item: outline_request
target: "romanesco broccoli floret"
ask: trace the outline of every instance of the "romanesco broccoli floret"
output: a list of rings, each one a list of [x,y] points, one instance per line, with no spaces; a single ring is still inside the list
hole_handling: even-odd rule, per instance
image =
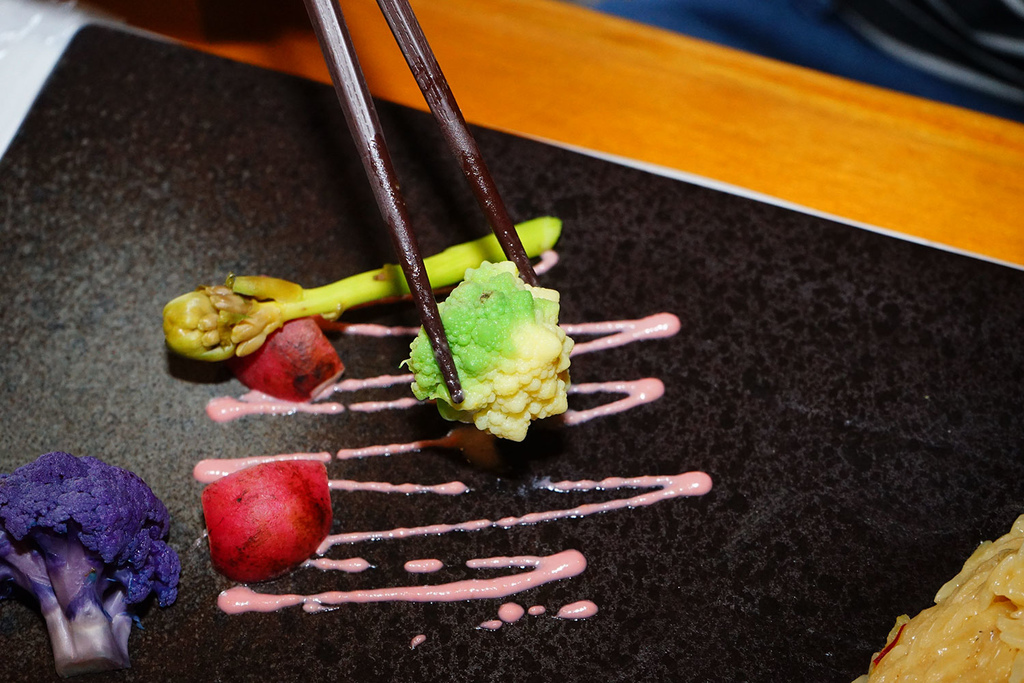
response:
[[[506,261],[497,263],[484,262],[479,268],[467,270],[465,279],[438,307],[466,398],[461,404],[452,404],[428,339],[422,330],[412,344],[408,365],[414,374],[413,392],[419,400],[436,399],[439,411],[445,419],[473,423],[480,429],[506,439],[522,441],[531,421],[566,412],[569,358],[573,342],[558,325],[559,295],[555,290],[529,286],[519,278],[514,264]]]

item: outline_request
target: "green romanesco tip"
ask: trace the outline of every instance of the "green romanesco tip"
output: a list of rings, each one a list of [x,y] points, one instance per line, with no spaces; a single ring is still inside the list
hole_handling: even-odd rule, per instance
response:
[[[473,423],[480,429],[506,439],[522,441],[531,421],[563,413],[567,408],[569,355],[574,343],[558,325],[559,295],[555,290],[529,286],[519,278],[514,264],[504,261],[497,263],[484,262],[479,268],[467,270],[464,281],[439,305],[440,315],[465,395],[462,404],[452,404],[428,339],[422,330],[412,344],[410,357],[406,362],[414,374],[413,393],[419,400],[436,399],[439,411],[445,419]]]

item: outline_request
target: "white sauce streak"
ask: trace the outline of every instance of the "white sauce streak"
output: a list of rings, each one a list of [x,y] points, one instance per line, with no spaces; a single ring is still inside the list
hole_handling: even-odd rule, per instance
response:
[[[256,592],[245,586],[237,586],[223,591],[218,597],[218,606],[229,615],[247,612],[269,612],[288,607],[301,606],[307,612],[316,612],[346,603],[367,603],[401,601],[416,602],[449,602],[473,599],[501,598],[548,583],[576,576],[586,569],[586,558],[577,550],[566,550],[549,556],[498,557],[470,560],[466,564],[470,569],[487,568],[523,568],[531,571],[487,579],[472,579],[436,585],[412,586],[346,591],[330,591],[308,595],[288,594],[275,595]]]

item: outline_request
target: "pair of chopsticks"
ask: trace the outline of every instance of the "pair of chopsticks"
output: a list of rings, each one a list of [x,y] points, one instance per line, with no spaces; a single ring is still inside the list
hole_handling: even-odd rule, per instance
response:
[[[339,98],[381,213],[384,218],[423,325],[453,402],[462,403],[464,396],[416,238],[411,230],[409,217],[378,117],[337,0],[304,0]],[[407,0],[378,0],[379,5],[448,144],[459,163],[507,258],[515,264],[524,280],[531,285],[538,284],[535,273],[474,139],[468,128],[437,61]]]

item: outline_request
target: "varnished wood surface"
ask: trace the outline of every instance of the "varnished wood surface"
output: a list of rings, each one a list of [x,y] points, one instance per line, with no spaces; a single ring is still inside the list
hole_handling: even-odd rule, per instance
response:
[[[556,0],[414,0],[413,4],[468,121],[703,176],[840,217],[1002,261],[1024,265],[1024,125],[859,84],[618,19]],[[136,25],[220,55],[324,81],[329,78],[300,2],[254,11],[259,5],[237,3],[238,14],[212,2],[153,3],[100,0],[105,9]],[[423,109],[424,103],[373,0],[340,0],[374,95]]]

